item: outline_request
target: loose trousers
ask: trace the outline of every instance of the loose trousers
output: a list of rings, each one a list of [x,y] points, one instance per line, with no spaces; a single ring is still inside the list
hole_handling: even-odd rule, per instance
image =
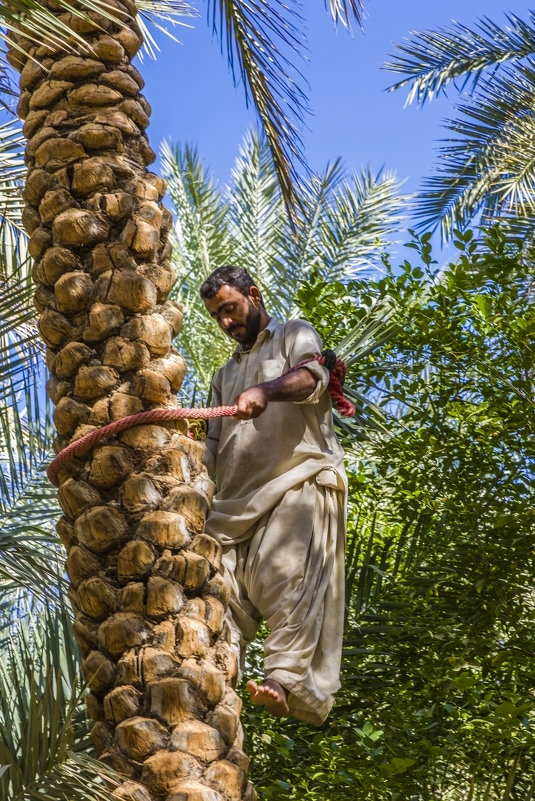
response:
[[[265,620],[270,632],[264,643],[264,676],[275,680],[288,690],[290,712],[294,717],[319,726],[328,715],[338,688],[343,631],[344,605],[345,491],[337,472],[327,467],[317,475],[286,492],[279,504],[261,517],[240,542],[224,548],[223,557],[224,575],[232,590],[228,619],[234,643],[239,643],[243,654],[246,643],[253,640],[261,619]]]

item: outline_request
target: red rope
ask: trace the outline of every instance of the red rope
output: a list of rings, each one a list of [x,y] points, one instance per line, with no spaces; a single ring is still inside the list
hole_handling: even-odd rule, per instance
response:
[[[121,418],[102,427],[94,430],[72,442],[57,455],[47,469],[47,475],[52,484],[58,486],[57,476],[60,469],[69,458],[76,455],[82,450],[89,449],[102,440],[108,438],[134,426],[151,423],[157,421],[163,421],[179,419],[207,419],[225,416],[233,416],[237,410],[237,405],[201,408],[155,409],[138,413]]]
[[[352,417],[355,415],[355,407],[351,401],[343,395],[343,386],[346,374],[346,365],[342,360],[337,359],[334,369],[330,374],[328,389],[331,395],[334,404],[339,413],[343,416]]]
[[[343,385],[346,375],[346,364],[340,359],[336,359],[335,365],[330,374],[328,389],[334,404],[338,412],[343,416],[351,417],[355,415],[355,406],[344,396]],[[320,356],[316,360],[321,364],[325,364],[325,356]],[[308,362],[298,364],[294,369]],[[309,362],[315,359],[310,359]]]
[[[56,456],[47,469],[47,476],[53,485],[58,486],[58,472],[67,460],[84,450],[88,450],[101,441],[134,426],[160,421],[180,419],[207,419],[226,416],[235,416],[238,406],[225,406],[200,408],[156,409],[146,411],[124,417],[92,431],[72,442]],[[336,365],[331,373],[328,388],[338,411],[345,416],[352,416],[355,412],[353,405],[343,396],[342,383],[345,377],[345,365],[341,360],[337,360]],[[287,372],[292,372],[312,361],[316,360],[322,365],[325,360],[323,356],[318,356],[304,361],[294,366]]]

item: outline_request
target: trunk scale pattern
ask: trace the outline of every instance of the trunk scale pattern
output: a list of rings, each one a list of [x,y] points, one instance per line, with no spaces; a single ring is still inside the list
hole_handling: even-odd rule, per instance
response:
[[[220,546],[202,531],[213,488],[201,461],[202,446],[186,436],[187,422],[180,420],[170,425],[146,425],[131,429],[64,465],[59,474],[59,500],[63,513],[56,529],[68,552],[66,566],[75,616],[74,629],[83,657],[83,672],[90,689],[86,708],[94,722],[91,734],[99,758],[126,776],[113,796],[134,801],[252,801],[256,794],[247,779],[248,760],[241,747],[240,700],[231,686],[235,663],[224,618],[229,593],[219,573]],[[186,364],[171,343],[183,321],[180,306],[167,300],[173,279],[167,235],[173,219],[162,203],[166,183],[146,168],[156,158],[145,135],[151,107],[141,93],[143,79],[130,62],[143,43],[131,0],[108,0],[116,19],[107,19],[93,10],[80,18],[50,0],[43,3],[89,45],[87,49],[73,38],[68,50],[54,42],[35,43],[22,29],[16,40],[24,52],[12,47],[7,57],[20,74],[19,112],[27,141],[24,222],[34,263],[35,303],[40,313],[39,329],[47,348],[48,392],[54,404],[58,451],[90,430],[144,409],[175,407]]]

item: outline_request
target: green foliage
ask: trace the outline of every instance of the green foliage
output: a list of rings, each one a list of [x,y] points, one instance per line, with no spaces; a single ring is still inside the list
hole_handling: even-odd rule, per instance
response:
[[[68,604],[64,602],[56,607],[19,605],[13,617],[0,618],[0,782],[0,796],[11,801],[31,801],[41,799],[52,801],[74,798],[84,801],[109,801],[109,788],[114,786],[115,774],[88,755],[91,745],[88,735],[82,696],[84,689],[78,678],[79,667],[77,649],[73,639]],[[104,775],[109,780],[108,788],[103,782]]]
[[[457,22],[434,31],[412,32],[410,40],[398,45],[391,61],[385,67],[404,76],[392,89],[410,86],[408,101],[424,102],[442,92],[453,82],[463,101],[457,107],[458,115],[445,123],[448,133],[440,148],[441,153],[434,174],[425,180],[416,207],[416,216],[421,219],[424,228],[440,224],[443,237],[450,239],[456,227],[463,226],[478,218],[487,227],[499,221],[516,235],[531,237],[535,212],[533,200],[534,121],[533,117],[535,30],[535,13],[529,10],[526,21],[513,13],[506,14],[506,25],[499,25],[487,18],[479,19],[472,28]]]
[[[434,265],[427,235],[410,243],[421,257],[419,266],[406,263],[374,282],[355,282],[351,288],[357,315],[361,296],[378,305],[388,299],[397,306],[398,332],[355,367],[376,387],[376,400],[383,408],[389,433],[370,437],[350,450],[350,514],[348,532],[347,619],[341,691],[330,719],[315,735],[301,725],[287,721],[275,726],[248,707],[247,731],[253,776],[264,799],[310,798],[431,801],[495,801],[532,798],[535,791],[531,766],[535,755],[533,678],[535,517],[532,491],[535,463],[533,437],[535,310],[532,302],[534,253],[506,240],[498,229],[491,229],[484,243],[474,241],[471,232],[455,234],[460,261],[440,271]],[[324,316],[323,296],[301,293],[300,300],[308,298],[307,316],[320,326]],[[336,288],[329,297],[333,308],[351,312],[346,285],[336,305]]]
[[[44,372],[41,347],[38,343],[30,277],[30,260],[26,251],[26,237],[22,232],[15,204],[6,208],[10,216],[0,221],[0,276],[2,291],[0,295],[0,513],[3,519],[0,534],[0,593],[5,601],[13,592],[16,599],[21,589],[36,596],[55,595],[63,573],[59,543],[52,526],[59,509],[55,494],[44,472],[52,451],[52,430],[49,406],[43,399]]]
[[[163,164],[169,192],[176,212],[176,224],[173,232],[174,264],[178,278],[174,291],[185,310],[185,323],[177,344],[195,373],[185,384],[185,395],[196,400],[207,395],[210,381],[215,369],[227,359],[232,347],[228,340],[209,319],[198,294],[199,284],[218,266],[229,263],[245,266],[259,282],[267,309],[279,320],[296,316],[295,292],[299,283],[327,286],[333,281],[343,282],[381,265],[381,244],[399,229],[405,197],[399,194],[400,184],[392,174],[373,175],[369,170],[348,174],[339,160],[328,165],[323,173],[300,183],[299,225],[294,231],[288,220],[269,149],[260,135],[251,133],[246,136],[233,169],[229,186],[218,187],[196,151],[189,147],[163,147]],[[370,344],[385,334],[384,318],[389,315],[385,312],[367,319],[344,345],[349,355],[365,337]],[[343,330],[345,324],[339,314],[336,320]]]

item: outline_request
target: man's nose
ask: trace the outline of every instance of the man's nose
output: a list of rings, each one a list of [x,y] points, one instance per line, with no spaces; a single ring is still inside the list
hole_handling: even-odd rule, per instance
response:
[[[227,331],[230,326],[232,325],[233,321],[231,317],[229,316],[222,316],[219,321],[221,328],[225,331]]]

